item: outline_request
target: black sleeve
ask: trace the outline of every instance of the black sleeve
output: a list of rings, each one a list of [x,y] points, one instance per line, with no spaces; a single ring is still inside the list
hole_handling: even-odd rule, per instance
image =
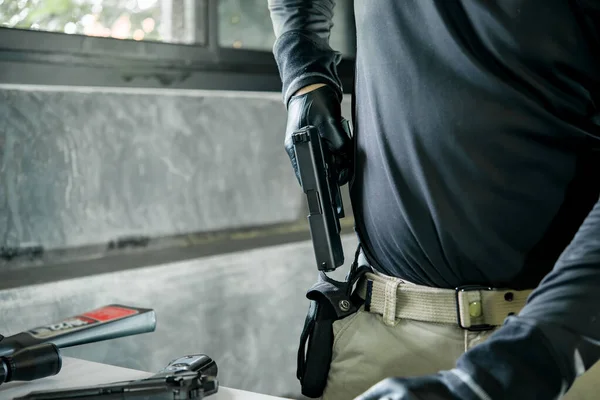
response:
[[[268,4],[276,38],[273,51],[278,67],[283,86],[283,100],[286,105],[293,94],[298,90],[311,84],[320,83],[328,84],[337,92],[340,102],[342,98],[342,85],[337,72],[337,65],[341,60],[341,54],[330,47],[329,42],[330,32],[333,25],[332,20],[335,1],[331,0],[268,0]]]
[[[508,318],[504,326],[491,336],[489,340],[475,347],[463,355],[457,364],[456,376],[467,377],[461,381],[465,386],[476,387],[473,391],[485,393],[492,398],[500,393],[499,398],[558,398],[568,390],[577,378],[600,360],[600,200],[587,217],[576,236],[557,262],[552,272],[548,274],[529,298],[526,306],[518,316]],[[457,385],[455,392],[461,392],[461,385]],[[464,396],[465,399],[479,398],[475,396]]]

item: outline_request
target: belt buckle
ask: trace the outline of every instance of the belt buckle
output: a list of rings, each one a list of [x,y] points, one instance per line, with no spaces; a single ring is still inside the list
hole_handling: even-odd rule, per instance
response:
[[[485,324],[472,325],[468,327],[463,326],[461,318],[459,295],[461,292],[474,291],[493,291],[494,289],[488,286],[476,285],[463,285],[455,288],[455,296],[457,315],[457,322],[460,328],[475,332],[486,331],[492,330],[495,328],[493,325]]]

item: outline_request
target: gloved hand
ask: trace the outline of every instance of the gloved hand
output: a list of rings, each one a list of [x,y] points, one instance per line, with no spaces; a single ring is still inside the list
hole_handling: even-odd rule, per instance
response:
[[[411,378],[389,378],[382,381],[373,386],[364,393],[354,400],[460,400],[454,395],[453,395],[445,384],[441,375],[438,374]]]
[[[301,128],[311,125],[317,128],[325,146],[324,147],[325,156],[331,167],[334,174],[338,179],[340,187],[349,181],[351,173],[353,148],[349,135],[343,129],[340,103],[336,94],[330,86],[323,86],[307,93],[293,96],[288,103],[288,115],[285,139],[285,147],[289,156],[297,178],[301,182],[293,148],[292,134]]]

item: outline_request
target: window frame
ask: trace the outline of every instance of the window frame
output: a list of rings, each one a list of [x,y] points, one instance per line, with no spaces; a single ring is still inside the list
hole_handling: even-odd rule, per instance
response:
[[[281,83],[277,67],[271,52],[254,50],[226,48],[219,46],[218,28],[218,0],[197,0],[196,19],[197,32],[203,39],[200,44],[191,45],[127,40],[8,28],[0,28],[0,84],[14,84],[129,87],[149,88],[264,91],[281,91]],[[344,57],[338,68],[345,90],[351,90],[354,69],[354,57]]]

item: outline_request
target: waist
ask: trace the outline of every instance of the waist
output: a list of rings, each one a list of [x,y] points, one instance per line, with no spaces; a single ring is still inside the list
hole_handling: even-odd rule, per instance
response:
[[[552,228],[535,246],[517,246],[502,241],[497,232],[491,230],[487,236],[483,233],[467,232],[436,232],[432,224],[407,219],[402,221],[394,220],[386,223],[373,219],[373,213],[367,215],[363,210],[355,210],[356,230],[359,240],[372,268],[387,275],[401,278],[419,285],[451,289],[466,285],[482,285],[496,287],[509,287],[513,289],[529,289],[537,286],[544,276],[550,272],[572,233],[572,228],[559,232]],[[414,213],[421,216],[428,214],[424,213]]]

